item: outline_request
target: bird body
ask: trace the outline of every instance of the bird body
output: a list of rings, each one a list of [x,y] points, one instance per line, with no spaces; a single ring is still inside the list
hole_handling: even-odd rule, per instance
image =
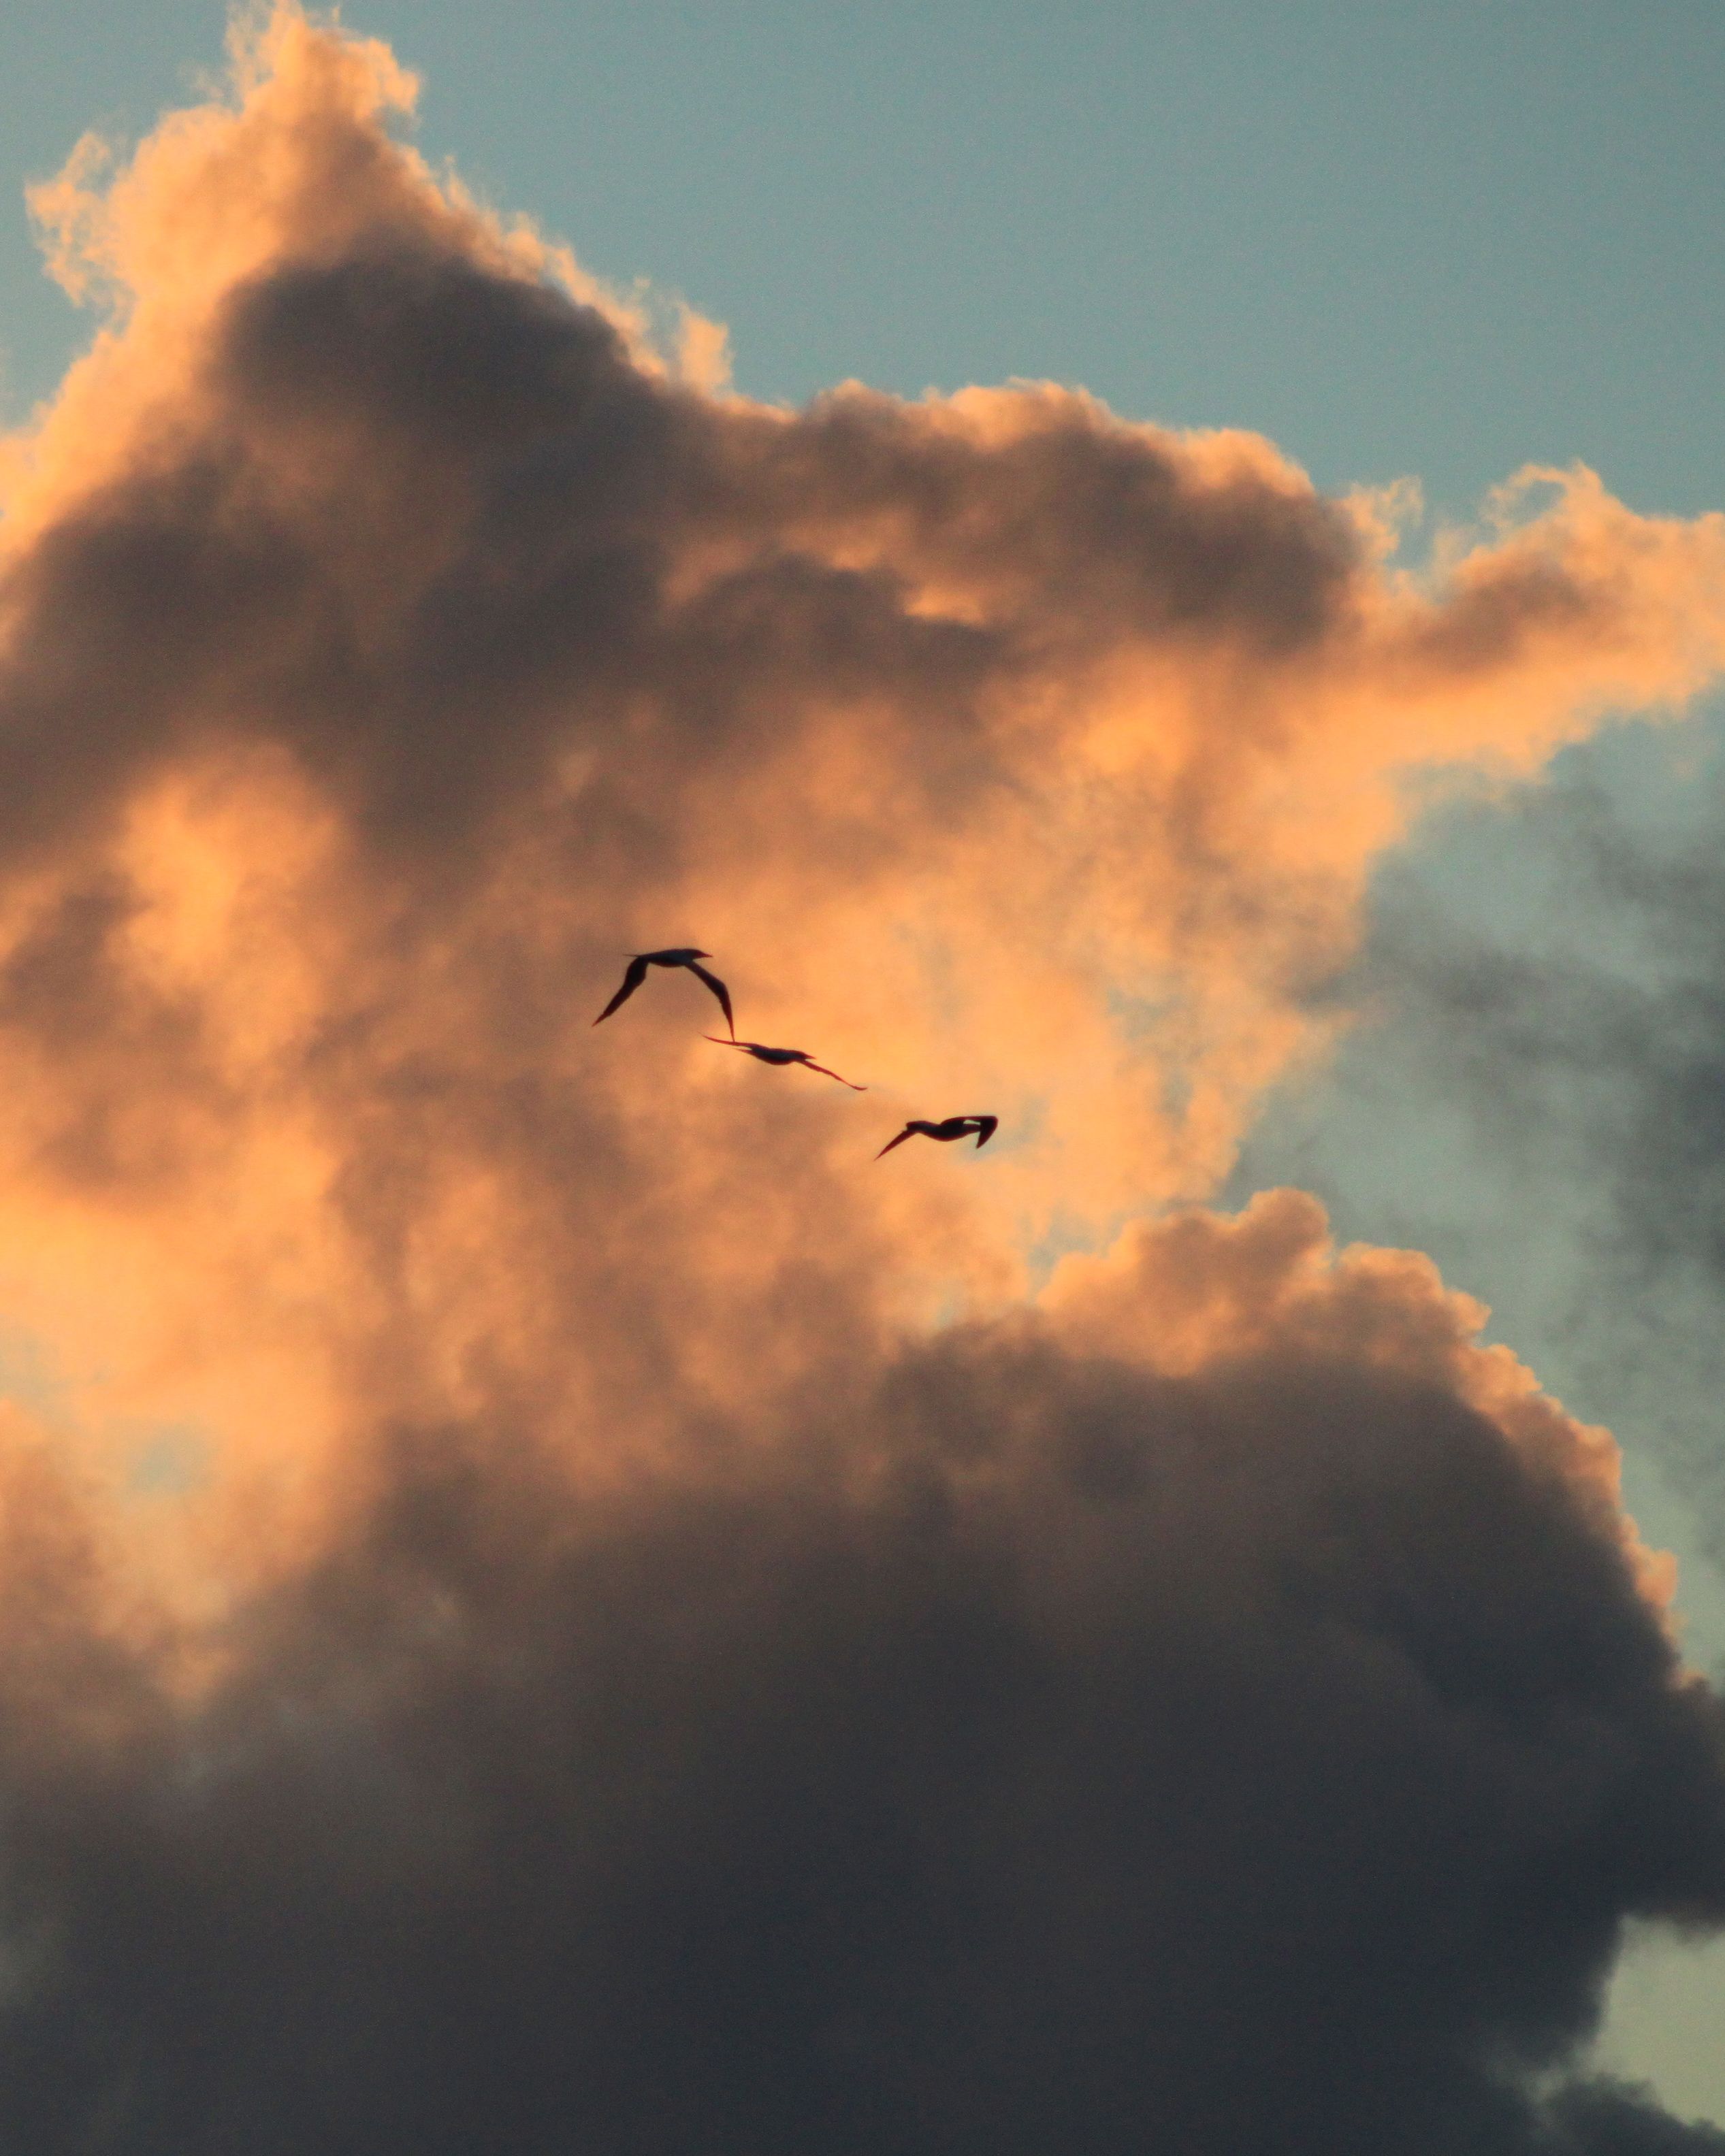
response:
[[[723,1040],[717,1036],[703,1036],[717,1045],[732,1046],[769,1065],[781,1067],[794,1065],[800,1065],[834,1079],[853,1090],[862,1091],[868,1088],[843,1079],[836,1072],[814,1061],[807,1052],[795,1049],[765,1045],[759,1043]]]
[[[696,948],[682,947],[632,955],[620,988],[593,1023],[596,1025],[607,1019],[643,984],[649,966],[686,968],[700,979],[718,998],[734,1040],[734,1023],[727,985],[698,962],[711,954]]]
[[[953,1116],[939,1122],[920,1119],[911,1120],[876,1156],[877,1160],[912,1137],[920,1135],[944,1143],[956,1141],[974,1134],[978,1149],[986,1143],[998,1127],[998,1117],[990,1115]]]

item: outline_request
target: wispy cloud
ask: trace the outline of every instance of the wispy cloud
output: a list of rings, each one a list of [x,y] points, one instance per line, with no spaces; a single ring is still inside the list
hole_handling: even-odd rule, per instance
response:
[[[1457,764],[1527,771],[1609,709],[1680,703],[1725,654],[1725,521],[1637,517],[1578,471],[1422,580],[1391,570],[1375,505],[1327,500],[1255,436],[1171,436],[1043,385],[906,403],[849,386],[797,413],[716,393],[711,326],[675,361],[551,243],[489,217],[389,135],[413,87],[389,53],[284,9],[240,43],[234,95],[168,121],[108,182],[87,150],[36,201],[61,277],[111,311],[52,408],[6,449],[0,617],[0,1305],[54,1348],[84,1449],[18,1424],[7,1456],[13,2072],[0,2119],[28,2148],[1025,2148],[1604,2150],[1709,2146],[1627,2097],[1527,2092],[1586,2031],[1623,1917],[1725,1912],[1725,1764],[1712,1697],[1680,1670],[1659,1611],[1667,1582],[1618,1509],[1610,1440],[1566,1418],[1416,1256],[1331,1251],[1311,1201],[1280,1193],[1232,1224],[1179,1206],[1213,1189],[1267,1084],[1325,1040],[1305,991],[1351,951],[1369,866],[1408,828],[1411,778]],[[866,1100],[708,1048],[700,985],[668,974],[595,1034],[624,952],[689,942],[714,952],[747,1036],[805,1045],[872,1086]],[[114,1495],[100,1431],[125,1417],[209,1432],[209,1476],[168,1526]],[[873,1153],[908,1114],[1001,1114],[989,1154]],[[1092,1240],[1146,1217],[1023,1303],[1024,1254],[1049,1234]]]

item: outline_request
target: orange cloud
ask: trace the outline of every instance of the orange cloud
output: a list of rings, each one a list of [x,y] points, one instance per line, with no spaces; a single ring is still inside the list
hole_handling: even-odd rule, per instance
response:
[[[481,1361],[538,1387],[574,1306],[591,1313],[629,1391],[667,1359],[722,1403],[748,1396],[763,1366],[795,1369],[840,1308],[865,1333],[950,1298],[1010,1295],[1022,1256],[1213,1187],[1265,1086],[1325,1043],[1305,992],[1347,955],[1370,865],[1408,825],[1411,780],[1453,767],[1524,771],[1610,711],[1678,703],[1718,668],[1725,523],[1637,517],[1583,473],[1552,476],[1542,509],[1506,492],[1492,531],[1420,580],[1386,567],[1383,505],[1329,501],[1258,437],[1171,435],[1048,385],[903,403],[851,385],[798,413],[710,393],[716,332],[679,377],[651,357],[642,326],[527,226],[504,227],[388,134],[415,85],[386,49],[281,8],[238,40],[233,95],[169,118],[103,187],[87,145],[34,200],[63,282],[109,295],[110,319],[53,405],[9,444],[0,612],[0,1035],[9,1303],[95,1397],[249,1428],[260,1394],[333,1442],[357,1359],[399,1404],[462,1396]],[[871,1084],[866,1103],[716,1055],[668,980],[596,1038],[589,1025],[626,949],[690,938],[718,953],[753,1035],[807,1046]],[[945,1157],[873,1163],[877,1120],[986,1108],[1005,1133],[966,1178]],[[559,1377],[570,1430],[589,1428],[605,1390],[581,1358]],[[79,1344],[94,1294],[110,1356]]]
[[[90,146],[34,198],[57,275],[109,310],[94,344],[0,469],[0,1307],[50,1356],[59,1389],[8,1447],[21,1617],[7,1659],[29,1886],[18,1927],[30,2146],[212,2147],[255,2099],[303,2145],[474,2147],[523,2090],[509,2143],[801,2150],[824,2115],[870,2148],[945,2118],[945,2148],[1016,2147],[980,2088],[1063,2089],[1087,2120],[1176,2118],[1190,2148],[1403,2146],[1421,2104],[1480,2148],[1545,2149],[1548,2116],[1494,2076],[1573,2045],[1623,1917],[1725,1910],[1725,1794],[1714,1703],[1680,1668],[1658,1609],[1670,1584],[1619,1511],[1610,1440],[1568,1419],[1415,1254],[1331,1250],[1312,1201],[1274,1193],[1232,1224],[1201,1212],[1267,1086],[1326,1045],[1309,994],[1352,950],[1365,878],[1434,775],[1527,772],[1609,713],[1680,705],[1725,657],[1725,520],[1638,517],[1584,472],[1527,474],[1424,577],[1389,567],[1384,502],[1330,500],[1256,436],[1171,434],[1048,385],[903,403],[852,384],[794,412],[723,393],[723,332],[686,321],[675,362],[558,247],[482,211],[389,133],[414,86],[388,51],[283,7],[238,42],[232,94],[167,121],[107,182]],[[809,1048],[868,1092],[710,1047],[706,991],[667,971],[595,1033],[627,952],[687,942],[711,951],[747,1038]],[[127,1491],[141,1427],[198,1433],[211,1472],[165,1509]],[[184,2000],[224,2086],[157,2082],[157,1993]],[[908,1115],[999,1114],[989,1152],[875,1151]],[[1211,2041],[1234,2011],[1221,1938],[1257,1987],[1237,2113]],[[331,2062],[348,1969],[383,2078]],[[240,1969],[257,1968],[296,2031],[290,2090]],[[647,2115],[672,2029],[692,2046],[686,2111]],[[773,1928],[832,1959],[808,2020]],[[1383,1871],[1357,1902],[1342,1845],[1387,1818]],[[1146,1970],[1171,1938],[1203,1971],[1189,2009]],[[599,2032],[576,2073],[548,1998]],[[770,2131],[769,2061],[792,2060],[798,2095]],[[1349,1766],[1340,1837],[1316,1729]],[[1168,2057],[1138,2066],[1146,2015],[1173,2015]],[[713,2007],[690,2024],[677,1941]],[[1424,1990],[1380,2011],[1410,1953]],[[1261,1904],[1294,1957],[1250,1940]],[[1278,2087],[1300,2133],[1267,2140]],[[408,1980],[454,1956],[447,1994]]]

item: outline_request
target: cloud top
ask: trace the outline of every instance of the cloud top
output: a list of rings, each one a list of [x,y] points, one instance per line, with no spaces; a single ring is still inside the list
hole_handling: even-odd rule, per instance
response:
[[[1493,526],[1419,578],[1391,567],[1382,505],[1328,500],[1258,437],[1171,434],[1046,384],[903,403],[850,384],[796,412],[716,392],[720,332],[694,323],[675,358],[543,236],[492,217],[390,135],[413,85],[387,50],[282,8],[239,40],[231,90],[169,121],[107,180],[88,146],[35,199],[57,275],[109,311],[55,403],[5,449],[0,601],[0,1306],[39,1342],[59,1389],[6,1431],[7,1990],[13,2058],[0,2127],[30,2148],[1039,2149],[1605,2151],[1710,2145],[1622,2092],[1529,2093],[1586,2032],[1622,1920],[1717,1921],[1725,1897],[1725,1781],[1716,1702],[1679,1665],[1661,1614],[1669,1581],[1619,1510],[1610,1440],[1567,1418],[1416,1255],[1331,1250],[1311,1200],[1274,1193],[1232,1223],[1181,1206],[1214,1186],[1266,1084],[1321,1045],[1305,993],[1348,953],[1369,865],[1408,827],[1411,781],[1454,766],[1526,772],[1609,711],[1678,703],[1719,670],[1725,521],[1637,517],[1585,473],[1527,475]],[[713,952],[747,1037],[809,1048],[871,1092],[707,1051],[705,990],[667,973],[595,1034],[626,952],[688,942]],[[1000,1114],[987,1155],[874,1151],[908,1114]],[[165,1497],[138,1463],[167,1427],[209,1470]],[[1032,1260],[1067,1248],[1046,1296],[1024,1299]]]

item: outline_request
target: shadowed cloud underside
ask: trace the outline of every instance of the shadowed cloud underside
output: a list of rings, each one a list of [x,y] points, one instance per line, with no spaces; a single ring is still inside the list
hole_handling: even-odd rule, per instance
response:
[[[1635,516],[1583,472],[1526,476],[1490,531],[1420,579],[1389,569],[1386,505],[1326,500],[1257,437],[1169,435],[1046,385],[904,403],[851,384],[796,413],[714,390],[710,325],[669,358],[556,247],[478,208],[388,133],[412,85],[385,51],[283,10],[239,44],[234,95],[167,120],[109,182],[90,145],[35,200],[61,279],[111,311],[53,405],[4,450],[0,629],[0,1305],[54,1357],[64,1412],[5,1426],[3,2137],[34,2150],[1043,2150],[1644,2152],[1718,2147],[1625,2092],[1562,2081],[1628,1917],[1725,1917],[1725,1764],[1716,1701],[1678,1662],[1661,1613],[1670,1581],[1619,1510],[1611,1440],[1565,1416],[1416,1255],[1331,1250],[1311,1201],[1272,1193],[1233,1223],[1200,1212],[1269,1081],[1325,1045],[1307,992],[1349,955],[1370,864],[1407,829],[1411,781],[1453,766],[1527,773],[1610,710],[1676,705],[1714,677],[1725,645],[1725,523]],[[624,951],[711,952],[751,1036],[812,1040],[868,1100],[704,1054],[705,990],[660,983],[595,1031]],[[207,1478],[144,1508],[106,1432],[147,1424],[209,1432]],[[981,1163],[922,1147],[872,1173],[881,1142],[927,1105],[986,1101],[1002,1133]],[[1141,1218],[1025,1301],[1031,1249],[1101,1241]]]

